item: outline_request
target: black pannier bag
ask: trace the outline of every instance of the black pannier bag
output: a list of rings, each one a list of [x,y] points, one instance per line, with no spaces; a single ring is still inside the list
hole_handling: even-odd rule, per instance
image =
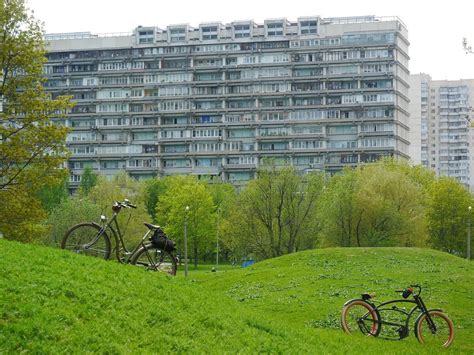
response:
[[[164,250],[168,252],[171,252],[176,250],[175,243],[173,240],[169,239],[163,231],[160,228],[156,230],[155,231],[152,236],[151,239],[152,244],[158,248]]]

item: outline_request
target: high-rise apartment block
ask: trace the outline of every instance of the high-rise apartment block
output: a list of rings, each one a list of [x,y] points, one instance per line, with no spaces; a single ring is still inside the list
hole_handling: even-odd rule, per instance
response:
[[[131,34],[103,35],[80,33],[47,35],[48,62],[44,69],[48,79],[46,86],[54,95],[67,94],[73,96],[76,105],[67,117],[66,124],[73,129],[68,136],[67,143],[72,154],[68,163],[73,184],[79,182],[84,168],[90,166],[101,174],[110,176],[124,169],[137,178],[174,174],[193,174],[220,179],[238,184],[249,180],[265,159],[272,159],[275,165],[290,164],[302,173],[316,170],[337,171],[346,165],[354,165],[387,156],[408,158],[408,47],[406,26],[397,18],[368,17],[333,18],[304,17],[293,23],[284,19],[269,19],[260,24],[249,21],[237,21],[229,24],[205,23],[194,29],[186,24],[169,26],[165,29],[138,26]]]
[[[420,163],[435,171],[437,175],[453,177],[466,186],[473,188],[474,179],[470,177],[474,172],[474,164],[472,147],[470,143],[472,132],[470,121],[474,104],[474,80],[459,80],[455,81],[439,80],[432,80],[430,76],[426,74],[410,75],[410,96],[411,100],[410,107],[410,154],[415,163]]]

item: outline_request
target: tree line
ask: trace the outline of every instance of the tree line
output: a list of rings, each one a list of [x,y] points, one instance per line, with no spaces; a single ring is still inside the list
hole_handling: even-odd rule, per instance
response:
[[[66,230],[76,223],[89,220],[98,221],[100,214],[111,215],[111,203],[127,198],[138,205],[139,209],[122,212],[119,218],[121,229],[126,231],[127,241],[137,242],[146,230],[142,222],[151,222],[161,225],[166,233],[176,241],[179,253],[183,251],[184,223],[187,218],[188,246],[193,262],[215,260],[216,242],[220,249],[220,259],[239,262],[249,257],[259,260],[319,247],[430,247],[461,256],[466,256],[466,238],[473,196],[465,187],[452,178],[437,177],[428,169],[392,159],[385,159],[377,162],[343,170],[332,176],[323,172],[300,175],[293,167],[276,167],[270,163],[258,170],[255,178],[239,192],[229,183],[200,180],[193,176],[169,176],[138,181],[123,172],[110,179],[94,175],[91,169],[87,167],[79,191],[69,197],[67,182],[43,188],[37,197],[47,214],[36,234],[30,234],[27,229],[20,238],[17,233],[14,238],[57,246]]]

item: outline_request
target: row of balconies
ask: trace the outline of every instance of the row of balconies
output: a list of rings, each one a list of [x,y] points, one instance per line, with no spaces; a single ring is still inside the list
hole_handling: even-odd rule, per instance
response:
[[[197,156],[208,157],[232,155],[245,153],[254,154],[265,156],[271,155],[276,153],[281,154],[292,154],[331,153],[358,153],[384,151],[393,151],[395,146],[375,147],[369,147],[353,146],[355,147],[337,148],[311,148],[301,149],[279,148],[263,150],[247,151],[240,149],[232,149],[216,151],[194,151],[182,153],[160,153],[156,152],[140,153],[135,152],[127,153],[104,153],[100,154],[96,152],[84,154],[72,154],[70,159],[84,159],[111,158],[124,159],[131,158],[139,154],[142,158],[151,157],[187,158],[191,156]]]
[[[396,76],[396,73],[392,71],[381,71],[379,72],[342,73],[338,74],[323,74],[323,72],[310,72],[306,75],[297,75],[273,76],[254,78],[232,78],[222,77],[218,79],[198,80],[165,81],[132,83],[122,84],[106,84],[72,85],[66,81],[68,78],[61,75],[62,80],[61,85],[55,85],[51,82],[45,85],[46,89],[52,90],[56,89],[73,88],[98,88],[117,87],[130,88],[159,86],[168,85],[210,84],[235,84],[258,81],[262,82],[275,81],[288,81],[293,82],[296,80],[319,79],[327,80],[333,78],[337,79],[346,78],[359,79],[380,77],[385,78]],[[117,75],[122,75],[125,73],[117,73]],[[106,77],[98,75],[97,78]]]
[[[292,61],[268,63],[254,63],[230,64],[210,65],[206,66],[200,65],[196,66],[191,63],[187,65],[172,67],[163,66],[163,59],[157,61],[158,66],[155,68],[152,67],[148,68],[122,68],[114,70],[101,70],[97,67],[99,60],[92,63],[94,67],[89,70],[78,71],[74,70],[69,70],[68,65],[64,65],[63,70],[55,70],[53,66],[53,71],[45,70],[45,74],[52,77],[59,76],[61,77],[68,74],[73,75],[91,75],[102,74],[127,73],[151,73],[172,72],[176,71],[183,72],[193,72],[200,71],[219,70],[223,71],[239,69],[266,68],[276,67],[280,68],[285,67],[289,67],[293,68],[308,65],[318,67],[322,67],[326,65],[349,64],[353,63],[358,64],[375,63],[379,64],[394,63],[395,59],[392,57],[365,58],[338,60],[299,61]],[[88,65],[92,62],[80,63],[72,62],[76,65]],[[206,59],[204,58],[192,58],[195,59]]]
[[[356,81],[357,86],[349,88],[325,88],[326,84],[331,83],[341,83],[339,82],[321,81],[316,83],[321,85],[320,89],[304,90],[296,88],[292,88],[288,90],[241,92],[236,93],[230,92],[223,92],[224,90],[228,91],[232,87],[228,85],[221,85],[210,88],[222,89],[212,94],[207,93],[201,94],[197,92],[180,95],[162,95],[164,96],[147,95],[132,97],[128,96],[108,98],[98,98],[95,96],[84,98],[73,98],[74,102],[81,104],[86,103],[95,104],[112,102],[129,103],[150,103],[158,101],[180,100],[203,99],[217,99],[222,100],[236,98],[260,98],[263,96],[277,97],[275,96],[288,97],[296,97],[308,95],[317,95],[346,94],[354,94],[376,93],[399,92],[394,87],[379,88],[374,88],[360,87],[360,80]],[[87,93],[95,93],[100,90],[88,90]],[[284,82],[278,82],[274,85],[283,84],[287,84]],[[197,89],[203,86],[192,86]],[[74,90],[72,93],[67,92],[64,94],[74,94]],[[300,84],[306,84],[303,80]],[[111,90],[117,90],[115,87]],[[86,91],[80,91],[81,94]],[[309,85],[314,83],[308,82]]]
[[[87,115],[87,117],[113,117],[119,115],[123,116],[129,114],[146,116],[144,115],[180,115],[193,114],[197,115],[202,114],[211,115],[231,113],[244,113],[248,112],[263,113],[270,111],[275,112],[289,112],[303,110],[309,111],[312,110],[345,109],[354,107],[354,109],[371,108],[383,107],[388,106],[393,108],[396,102],[394,101],[372,102],[339,104],[335,103],[327,104],[292,106],[260,107],[244,108],[227,108],[205,109],[192,109],[186,108],[167,111],[155,110],[157,111],[125,111],[103,112],[96,112],[93,107],[91,110],[80,110],[68,114],[72,118]]]
[[[362,138],[368,136],[393,136],[395,130],[375,131],[363,131],[358,126],[354,132],[308,132],[304,133],[300,132],[261,132],[251,136],[243,136],[239,137],[227,135],[201,136],[188,136],[141,138],[134,138],[128,133],[126,137],[116,138],[103,138],[99,136],[93,137],[68,138],[66,141],[67,144],[89,144],[93,143],[108,144],[125,144],[134,143],[151,144],[184,143],[208,141],[217,142],[227,141],[232,142],[238,139],[253,141],[271,141],[284,138],[292,141],[297,140],[313,138],[317,138],[320,140],[330,140],[330,137],[343,136],[343,137],[352,136]]]
[[[149,159],[137,158],[133,158],[129,160],[105,160],[101,157],[100,161],[87,159],[86,161],[76,160],[70,161],[69,165],[70,171],[82,171],[87,165],[95,170],[106,170],[137,169],[141,170],[161,168],[179,168],[208,169],[212,168],[233,169],[240,169],[257,168],[263,161],[272,156],[261,157],[255,156],[250,159],[254,162],[243,160],[237,162],[233,160],[243,158],[241,157],[215,156],[204,159],[209,161],[206,164],[198,160],[203,158],[192,156],[188,156],[181,159],[171,159],[164,157]],[[366,161],[370,157],[375,158],[376,153],[365,154],[360,152],[338,155],[323,153],[318,153],[316,156],[319,162],[313,163],[299,162],[297,158],[307,158],[308,156],[303,154],[295,155],[273,156],[280,158],[284,158],[291,164],[310,167],[310,168],[321,167],[327,164],[354,164],[360,161]],[[180,165],[175,165],[177,160],[186,160],[187,163]],[[380,154],[386,154],[394,150],[388,150],[380,151]],[[315,159],[313,155],[311,159]]]

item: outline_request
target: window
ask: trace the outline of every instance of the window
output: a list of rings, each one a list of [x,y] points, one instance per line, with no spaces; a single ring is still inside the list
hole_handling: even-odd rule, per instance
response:
[[[203,130],[194,130],[193,133],[193,137],[199,138],[204,137],[219,137],[222,135],[222,131],[217,129],[207,129]]]
[[[311,20],[305,21],[307,20],[303,21],[300,21],[300,32],[302,35],[305,34],[313,34],[317,33],[317,21],[315,20]]]
[[[191,163],[190,159],[166,159],[168,160],[164,160],[163,163],[164,167],[169,168],[184,168],[191,167]]]
[[[169,29],[170,42],[186,41],[186,28],[182,27],[183,28],[177,28]]]
[[[218,37],[218,27],[216,26],[207,26],[205,27],[201,27],[201,32],[202,40],[206,40],[217,39]]]
[[[330,135],[347,134],[353,134],[357,133],[357,127],[353,125],[342,125],[338,126],[331,126],[327,128],[328,132]]]
[[[283,34],[283,23],[281,22],[276,22],[274,23],[267,23],[267,36],[282,36]]]
[[[124,62],[103,62],[105,63],[100,63],[98,69],[100,71],[112,71],[125,70],[130,68],[130,63]]]
[[[313,141],[296,141],[292,142],[292,149],[315,149],[322,148],[323,146],[323,142],[321,141],[311,140]]]
[[[234,37],[237,38],[245,38],[250,37],[251,33],[250,32],[250,25],[248,24],[243,24],[239,25],[234,25]]]

